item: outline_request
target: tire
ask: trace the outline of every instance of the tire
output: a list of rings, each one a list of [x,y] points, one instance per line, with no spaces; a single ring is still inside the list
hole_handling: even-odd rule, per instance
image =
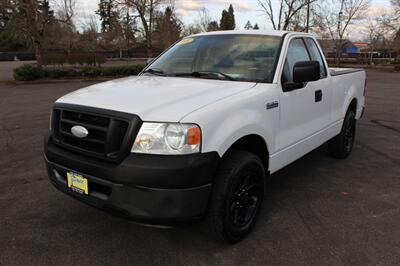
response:
[[[328,142],[329,151],[332,156],[339,159],[344,159],[348,157],[351,153],[353,148],[355,138],[356,128],[356,123],[355,114],[353,110],[349,110],[346,114],[340,134],[335,137]]]
[[[230,243],[235,243],[240,241],[250,234],[253,228],[262,204],[264,194],[265,174],[263,163],[258,156],[248,152],[234,150],[224,157],[216,176],[209,207],[209,221],[208,225],[213,229],[213,233],[220,239]]]

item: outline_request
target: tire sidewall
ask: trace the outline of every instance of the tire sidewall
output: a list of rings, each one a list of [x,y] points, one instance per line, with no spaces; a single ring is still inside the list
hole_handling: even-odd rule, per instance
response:
[[[235,243],[243,239],[252,231],[257,219],[262,205],[265,188],[265,169],[260,159],[251,153],[239,151],[241,152],[234,152],[223,159],[221,170],[216,177],[212,200],[210,203],[212,204],[211,209],[214,209],[213,217],[214,219],[214,226],[220,236],[224,239],[231,243]],[[244,171],[250,171],[257,173],[257,178],[262,189],[258,201],[256,212],[250,222],[243,228],[237,228],[232,224],[228,209],[231,196],[242,177]]]
[[[354,111],[351,110],[350,109],[346,115],[345,123],[344,123],[341,134],[341,143],[343,151],[346,157],[351,153],[354,145],[356,129],[356,122],[355,115]],[[346,144],[346,132],[351,123],[353,123],[353,130],[352,135],[353,133],[351,145],[349,149],[347,149]]]

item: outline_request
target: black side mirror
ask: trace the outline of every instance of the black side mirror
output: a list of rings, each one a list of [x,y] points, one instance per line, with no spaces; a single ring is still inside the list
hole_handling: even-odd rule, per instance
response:
[[[320,69],[320,65],[318,61],[300,61],[302,62],[298,62],[294,65],[293,72],[293,79],[294,83],[301,83],[315,81],[319,80],[321,76]]]

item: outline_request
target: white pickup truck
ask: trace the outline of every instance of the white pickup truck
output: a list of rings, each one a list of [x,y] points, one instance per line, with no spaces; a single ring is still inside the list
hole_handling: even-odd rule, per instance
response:
[[[148,224],[164,224],[196,218],[205,217],[218,236],[229,242],[238,242],[251,232],[263,201],[265,178],[328,141],[331,155],[345,159],[351,152],[355,136],[356,122],[363,115],[366,72],[358,69],[329,69],[316,39],[311,34],[274,31],[226,31],[200,34],[183,38],[150,63],[138,77],[129,77],[94,85],[69,94],[56,101],[53,108],[50,129],[45,136],[45,158],[50,180],[57,189],[93,206]]]

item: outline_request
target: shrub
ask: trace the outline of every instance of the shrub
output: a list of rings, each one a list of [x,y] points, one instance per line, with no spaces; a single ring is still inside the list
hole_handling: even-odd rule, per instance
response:
[[[43,71],[38,66],[30,64],[25,64],[21,66],[14,69],[14,79],[18,81],[27,81],[39,79],[43,77],[44,75]]]
[[[67,64],[75,65],[79,64],[81,66],[85,65],[92,66],[100,65],[104,64],[107,60],[105,56],[92,53],[73,53],[69,54],[63,53],[56,53],[52,52],[50,53],[43,53],[41,56],[41,61],[43,65],[62,65]]]
[[[106,63],[107,59],[105,56],[101,55],[96,55],[95,60],[95,61],[99,66],[105,63]]]
[[[103,76],[109,76],[107,77],[114,76],[119,76],[121,75],[121,71],[122,67],[105,67],[107,68],[103,68],[102,71]]]
[[[77,77],[82,75],[80,71],[70,68],[66,69],[48,69],[44,71],[44,75],[45,77],[55,79],[60,78],[73,77]]]
[[[128,67],[127,70],[128,71],[127,75],[138,75],[145,67],[145,65],[137,64],[139,65],[133,65]]]
[[[124,66],[112,67],[108,67],[102,68],[102,72],[103,76],[124,76],[137,75],[143,70],[145,66],[143,65],[133,65],[129,66]]]
[[[119,66],[111,67],[107,67],[87,66],[80,68],[49,68],[41,69],[34,65],[24,65],[15,69],[14,70],[14,76],[16,80],[21,81],[26,81],[38,79],[43,78],[48,78],[55,79],[59,78],[80,77],[96,77],[101,76],[112,77],[125,76],[138,75],[142,71],[145,66],[143,65]]]
[[[87,66],[93,66],[97,65],[95,63],[95,56],[92,54],[88,54],[86,55],[82,55],[83,58],[82,58]]]
[[[86,66],[81,69],[82,76],[88,77],[92,77],[99,76],[103,73],[102,72],[101,68],[97,67],[90,66]]]

